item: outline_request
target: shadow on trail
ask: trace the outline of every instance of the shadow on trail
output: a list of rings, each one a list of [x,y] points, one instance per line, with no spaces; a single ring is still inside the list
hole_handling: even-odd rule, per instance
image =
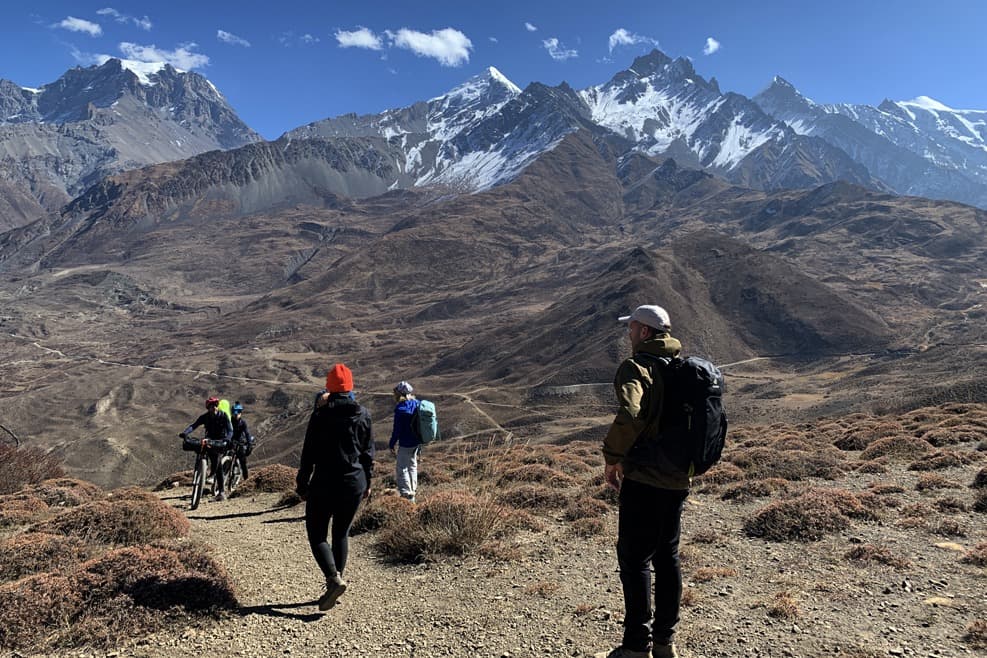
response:
[[[298,522],[306,520],[303,514],[302,516],[275,519],[271,519],[263,520],[262,523],[267,524],[281,523]]]
[[[253,517],[278,512],[289,508],[286,507],[276,507],[265,510],[249,512],[229,513],[231,514],[208,516],[188,516],[187,518],[191,520],[223,520]]]
[[[293,603],[276,603],[263,605],[242,607],[237,610],[237,613],[242,616],[257,615],[269,616],[279,618],[286,618],[299,620],[305,622],[314,622],[320,620],[325,614],[321,612],[301,614],[301,613],[284,612],[283,609],[292,609],[306,607],[313,607],[318,604],[318,600]]]

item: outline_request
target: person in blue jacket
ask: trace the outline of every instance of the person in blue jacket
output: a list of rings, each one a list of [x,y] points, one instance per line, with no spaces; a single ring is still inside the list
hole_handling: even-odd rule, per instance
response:
[[[415,396],[411,384],[406,381],[401,381],[394,387],[393,392],[396,403],[393,426],[389,447],[392,453],[396,455],[396,481],[399,493],[402,497],[415,502],[418,483],[418,461],[421,449],[421,440],[413,428],[413,416],[420,403]]]

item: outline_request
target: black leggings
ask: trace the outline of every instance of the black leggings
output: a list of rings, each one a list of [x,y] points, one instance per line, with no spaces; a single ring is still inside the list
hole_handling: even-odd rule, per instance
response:
[[[308,540],[315,559],[327,580],[343,573],[348,555],[348,533],[362,498],[362,491],[350,491],[326,493],[311,491],[307,499],[305,520]],[[332,546],[328,542],[330,520],[332,524]]]

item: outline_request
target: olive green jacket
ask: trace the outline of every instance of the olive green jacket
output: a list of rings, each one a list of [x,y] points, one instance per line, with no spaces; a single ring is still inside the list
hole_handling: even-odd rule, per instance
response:
[[[625,478],[660,488],[681,490],[690,488],[690,478],[680,473],[667,473],[652,467],[645,467],[624,461],[624,457],[636,440],[648,426],[656,422],[663,393],[663,384],[660,377],[654,381],[648,369],[630,358],[621,363],[615,376],[614,385],[619,408],[604,440],[603,453],[606,463],[611,465],[623,462]],[[661,357],[675,357],[681,352],[681,342],[667,334],[659,335],[641,342],[638,351]]]

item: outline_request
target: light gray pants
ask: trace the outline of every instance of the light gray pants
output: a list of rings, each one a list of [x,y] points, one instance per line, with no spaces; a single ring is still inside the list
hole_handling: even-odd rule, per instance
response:
[[[421,449],[420,446],[412,447],[408,447],[398,446],[396,458],[396,481],[399,493],[402,497],[414,500],[416,494],[418,483],[418,475],[417,471],[419,454]]]

